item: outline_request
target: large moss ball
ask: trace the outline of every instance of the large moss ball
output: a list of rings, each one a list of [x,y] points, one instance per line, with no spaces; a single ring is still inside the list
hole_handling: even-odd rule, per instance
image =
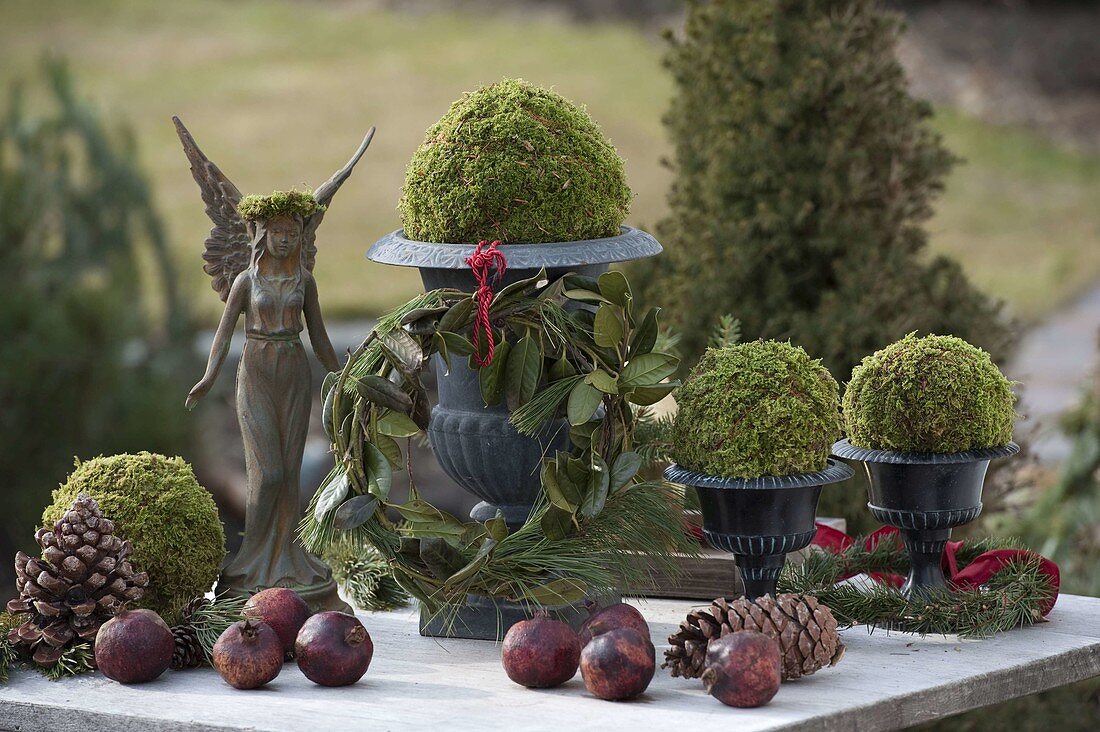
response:
[[[932,335],[921,337],[911,334],[864,359],[854,370],[843,399],[845,425],[849,441],[856,446],[872,449],[927,453],[951,453],[1004,445],[1012,440],[1015,396],[1010,382],[984,351],[957,337]]]
[[[149,574],[149,583],[144,596],[136,606],[154,610],[171,624],[176,621],[181,606],[193,598],[209,591],[217,578],[225,552],[225,537],[216,506],[210,494],[198,482],[190,465],[181,458],[143,452],[97,458],[79,463],[67,482],[53,492],[53,502],[43,513],[43,525],[51,525],[61,517],[80,493],[86,493],[96,500],[104,514],[115,523],[116,533],[133,544],[132,566]]]
[[[623,161],[587,113],[558,94],[520,80],[508,79],[463,95],[427,133],[424,141],[411,158],[399,207],[407,238],[431,242],[474,243],[483,240],[498,240],[507,244],[576,241],[617,235],[633,197],[626,182]]]
[[[707,351],[677,394],[678,410],[672,432],[673,458],[681,467],[727,478],[754,478],[767,475],[778,476],[824,470],[831,446],[841,433],[838,384],[819,360],[811,359],[803,349],[783,342],[761,340]]]

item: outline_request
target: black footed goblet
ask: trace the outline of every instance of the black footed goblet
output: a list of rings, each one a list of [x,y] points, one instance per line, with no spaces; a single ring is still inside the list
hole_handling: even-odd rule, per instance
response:
[[[674,464],[665,469],[665,478],[670,481],[696,487],[703,516],[703,533],[710,544],[735,555],[747,598],[754,599],[767,594],[775,595],[777,582],[787,553],[799,550],[810,544],[816,532],[816,510],[822,486],[849,479],[855,472],[844,463],[830,459],[825,470],[784,476],[767,476],[751,479],[730,479],[690,470]]]
[[[948,590],[942,567],[943,553],[952,528],[973,521],[982,511],[981,495],[986,471],[991,460],[1012,455],[1019,451],[1019,445],[1011,442],[1003,446],[953,453],[911,453],[860,448],[843,439],[834,444],[832,452],[837,457],[863,462],[869,482],[869,509],[878,521],[902,530],[903,542],[911,558],[911,571],[901,591],[906,598],[926,597]]]

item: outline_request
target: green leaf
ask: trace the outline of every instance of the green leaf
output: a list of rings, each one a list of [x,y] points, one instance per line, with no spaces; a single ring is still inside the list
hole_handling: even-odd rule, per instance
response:
[[[404,330],[398,329],[391,332],[379,333],[379,342],[382,349],[396,368],[404,374],[409,375],[416,374],[421,368],[424,358],[423,350],[417,340]]]
[[[629,358],[633,359],[641,355],[651,352],[655,345],[658,334],[658,319],[660,308],[654,307],[649,310],[643,319],[642,323],[634,334],[629,351]]]
[[[637,387],[633,389],[628,393],[627,398],[629,402],[642,406],[648,406],[658,402],[665,397],[680,385],[679,381],[675,381],[643,387]]]
[[[328,514],[343,502],[350,490],[351,486],[350,478],[343,470],[335,469],[330,474],[319,495],[315,504],[314,517],[319,522],[323,522]]]
[[[625,307],[627,303],[627,299],[630,295],[630,286],[624,274],[618,271],[609,271],[602,274],[599,278],[598,283],[600,294],[612,303]]]
[[[372,443],[368,442],[364,444],[365,450],[364,460],[368,479],[368,488],[371,493],[383,501],[387,500],[392,486],[392,469],[386,457],[379,448]]]
[[[595,343],[599,346],[611,348],[617,345],[624,336],[624,328],[621,316],[616,310],[615,306],[607,304],[601,304],[597,310],[593,327],[593,335]]]
[[[541,481],[549,499],[553,505],[567,511],[571,514],[576,510],[581,501],[582,496],[574,483],[563,476],[559,476],[556,464],[548,460],[543,467],[541,475]]]
[[[647,353],[630,360],[621,372],[619,382],[620,388],[656,385],[663,379],[675,373],[679,364],[679,360],[671,355],[660,353]]]
[[[393,508],[401,515],[403,519],[411,523],[415,523],[438,522],[443,520],[444,514],[439,509],[427,502],[420,499],[414,499],[404,504],[393,505]]]
[[[548,280],[545,269],[541,269],[535,276],[523,279],[509,285],[500,290],[494,297],[489,312],[496,312],[502,308],[518,300],[527,293],[545,285]]]
[[[474,576],[487,564],[497,544],[496,540],[490,539],[486,539],[481,545],[473,560],[446,579],[444,585],[444,589],[449,589],[462,583]]]
[[[551,505],[541,518],[540,523],[544,536],[551,540],[561,540],[572,534],[574,526],[572,513],[559,507]]]
[[[551,365],[548,374],[550,381],[555,381],[572,376],[576,375],[576,370],[564,355]]]
[[[508,364],[505,373],[505,390],[507,402],[511,409],[515,410],[527,403],[533,397],[542,375],[543,356],[537,340],[528,333],[516,343],[509,353]]]
[[[331,385],[328,389],[324,391],[324,396],[322,412],[322,422],[324,430],[330,441],[335,439],[333,419],[334,421],[334,403],[336,394],[336,390]],[[326,376],[326,384],[328,384],[328,379]]]
[[[508,341],[502,341],[496,346],[493,360],[490,364],[479,369],[479,379],[481,395],[486,406],[493,406],[500,403],[504,388],[504,375],[511,345]]]
[[[408,312],[400,321],[400,325],[408,329],[409,333],[415,335],[428,335],[434,333],[438,326],[438,319],[447,312],[448,308],[444,306],[430,308],[418,308]]]
[[[393,438],[383,434],[378,434],[374,443],[387,459],[393,469],[400,470],[404,468],[402,451],[400,446]]]
[[[566,289],[581,289],[593,292],[599,292],[599,283],[597,279],[590,276],[573,273],[569,273],[563,276],[562,281]]]
[[[599,428],[599,422],[591,421],[583,424],[571,427],[569,433],[569,437],[572,443],[577,447],[583,450],[588,449],[591,445],[593,432]]]
[[[467,326],[473,311],[473,297],[471,296],[458,301],[440,318],[437,329],[441,332],[450,332],[455,333]]]
[[[351,530],[364,524],[372,518],[378,506],[378,501],[374,496],[358,495],[345,501],[337,509],[333,519],[333,527],[342,530]]]
[[[412,400],[401,388],[386,379],[374,374],[369,374],[356,380],[355,385],[358,392],[365,399],[379,406],[406,413],[412,408]]]
[[[609,490],[613,492],[618,490],[627,484],[637,473],[641,469],[643,461],[640,455],[634,452],[623,452],[614,459],[610,471]]]
[[[442,331],[438,334],[445,342],[450,353],[465,357],[473,354],[475,349],[471,341],[467,338],[461,335],[447,331]]]
[[[529,590],[526,594],[526,599],[539,605],[548,606],[566,605],[578,602],[586,596],[588,590],[586,584],[576,579],[562,578]]]
[[[602,401],[603,394],[595,387],[582,381],[578,383],[570,392],[567,404],[567,414],[570,425],[576,426],[589,421]]]
[[[419,434],[420,428],[409,416],[400,412],[389,411],[377,421],[377,429],[381,434],[393,437],[408,437]]]
[[[485,522],[486,531],[491,539],[499,543],[509,536],[509,531],[505,520],[502,515],[498,512],[497,516]]]
[[[445,374],[449,374],[451,366],[450,359],[450,354],[448,350],[446,341],[438,331],[432,337],[432,347],[444,364],[444,370]]]
[[[593,386],[602,392],[608,394],[618,394],[617,378],[602,369],[597,368],[591,372],[585,377],[584,382]]]
[[[581,515],[591,519],[603,511],[608,496],[610,472],[605,462],[599,455],[593,454],[592,464],[590,468],[588,489],[579,509]]]
[[[420,552],[420,557],[435,578],[441,580],[445,580],[462,569],[467,564],[461,552],[441,537],[427,537],[421,539]]]
[[[575,301],[591,303],[607,303],[608,301],[597,292],[585,289],[565,289],[563,295],[567,298]]]

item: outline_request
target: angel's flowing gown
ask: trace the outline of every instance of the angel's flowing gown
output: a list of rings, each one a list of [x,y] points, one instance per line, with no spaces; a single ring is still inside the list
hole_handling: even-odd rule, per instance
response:
[[[306,507],[299,487],[301,466],[311,409],[311,375],[307,356],[300,339],[305,286],[301,274],[289,277],[267,277],[252,269],[249,301],[246,311],[246,340],[237,376],[236,405],[245,450],[247,474],[247,508],[244,537],[240,551],[223,571],[219,588],[241,593],[274,586],[292,587],[308,598],[328,589],[336,597],[329,567],[298,545],[294,530]]]

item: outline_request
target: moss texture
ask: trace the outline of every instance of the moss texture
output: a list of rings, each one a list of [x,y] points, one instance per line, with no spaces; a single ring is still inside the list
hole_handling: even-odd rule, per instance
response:
[[[254,194],[244,197],[238,205],[238,213],[246,220],[256,221],[267,220],[281,216],[300,216],[304,218],[324,208],[315,200],[312,191],[275,191],[269,195],[263,196]]]
[[[932,335],[921,337],[911,333],[904,338],[864,359],[853,371],[843,401],[846,432],[852,444],[865,448],[914,452],[952,453],[1007,444],[1012,438],[1015,396],[1011,385],[986,352],[957,337]]]
[[[842,435],[838,384],[819,360],[811,359],[803,349],[784,342],[762,340],[706,351],[677,396],[678,410],[672,430],[673,459],[683,467],[728,478],[752,478],[768,475],[788,475],[825,469],[831,444]]]
[[[482,240],[500,240],[504,243],[539,243],[590,239],[617,235],[633,196],[626,182],[623,161],[587,113],[558,94],[520,80],[508,79],[463,95],[428,132],[409,163],[399,208],[407,237],[430,242],[473,243]]]
[[[224,532],[212,496],[198,483],[191,466],[180,457],[171,458],[147,452],[103,457],[79,463],[65,484],[53,492],[53,503],[44,510],[43,525],[51,525],[61,517],[80,493],[87,493],[98,502],[104,514],[114,522],[119,535],[131,541],[134,547],[131,562],[138,571],[146,571],[151,579],[145,595],[137,606],[155,610],[170,624],[175,623],[180,607],[189,600],[210,590],[218,576],[225,553]]]

